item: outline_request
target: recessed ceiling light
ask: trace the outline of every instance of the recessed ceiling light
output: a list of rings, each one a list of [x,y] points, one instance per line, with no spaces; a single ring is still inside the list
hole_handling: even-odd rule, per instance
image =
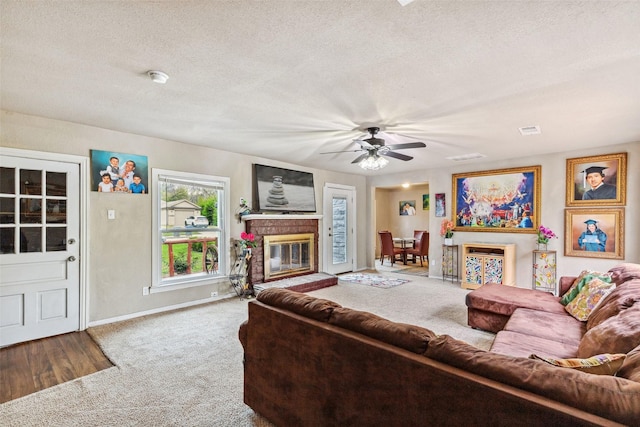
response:
[[[463,155],[448,157],[446,157],[446,159],[456,161],[462,161],[481,158],[486,157],[486,155],[479,153],[470,153],[468,154]]]
[[[164,84],[166,83],[169,78],[169,76],[165,73],[161,71],[153,70],[151,70],[147,72],[147,73],[155,83]]]
[[[519,128],[519,132],[524,136],[541,134],[541,130],[539,126],[535,125],[537,126],[529,126],[521,127]]]
[[[410,184],[408,183],[403,183],[402,186],[404,188],[409,188],[410,186]]]

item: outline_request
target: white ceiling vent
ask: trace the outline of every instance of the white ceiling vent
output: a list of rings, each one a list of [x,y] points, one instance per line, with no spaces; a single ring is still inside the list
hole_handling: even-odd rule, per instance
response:
[[[481,158],[486,157],[486,155],[479,153],[470,153],[468,154],[463,155],[448,157],[446,157],[447,160],[458,161],[462,161]]]
[[[524,126],[526,127],[521,127],[519,128],[519,132],[524,136],[541,134],[541,131],[539,126]]]

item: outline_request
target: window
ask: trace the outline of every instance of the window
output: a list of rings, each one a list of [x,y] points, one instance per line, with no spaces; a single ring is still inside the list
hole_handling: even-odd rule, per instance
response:
[[[152,288],[165,290],[210,283],[227,275],[226,268],[228,264],[227,235],[229,212],[229,178],[157,169],[152,170],[152,180],[154,189],[152,193],[154,212],[153,225],[154,229],[153,242],[153,283]]]

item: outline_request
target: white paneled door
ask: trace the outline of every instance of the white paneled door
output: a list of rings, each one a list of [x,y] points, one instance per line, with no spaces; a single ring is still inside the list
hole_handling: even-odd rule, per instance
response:
[[[333,184],[326,184],[323,194],[324,206],[323,219],[324,229],[323,233],[324,239],[324,271],[331,274],[336,274],[353,271],[355,263],[354,249],[355,245],[355,209],[354,204],[355,188]]]
[[[0,347],[16,343],[78,330],[80,326],[80,282],[79,241],[80,235],[79,164],[19,157],[1,156],[0,165]]]

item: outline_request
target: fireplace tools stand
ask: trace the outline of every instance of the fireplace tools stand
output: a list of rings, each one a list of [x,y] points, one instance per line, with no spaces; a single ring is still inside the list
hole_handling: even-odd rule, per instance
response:
[[[254,297],[252,289],[249,289],[249,285],[247,282],[247,271],[252,254],[251,253],[251,248],[241,248],[239,244],[234,244],[236,259],[229,276],[229,279],[236,293],[241,299]]]

